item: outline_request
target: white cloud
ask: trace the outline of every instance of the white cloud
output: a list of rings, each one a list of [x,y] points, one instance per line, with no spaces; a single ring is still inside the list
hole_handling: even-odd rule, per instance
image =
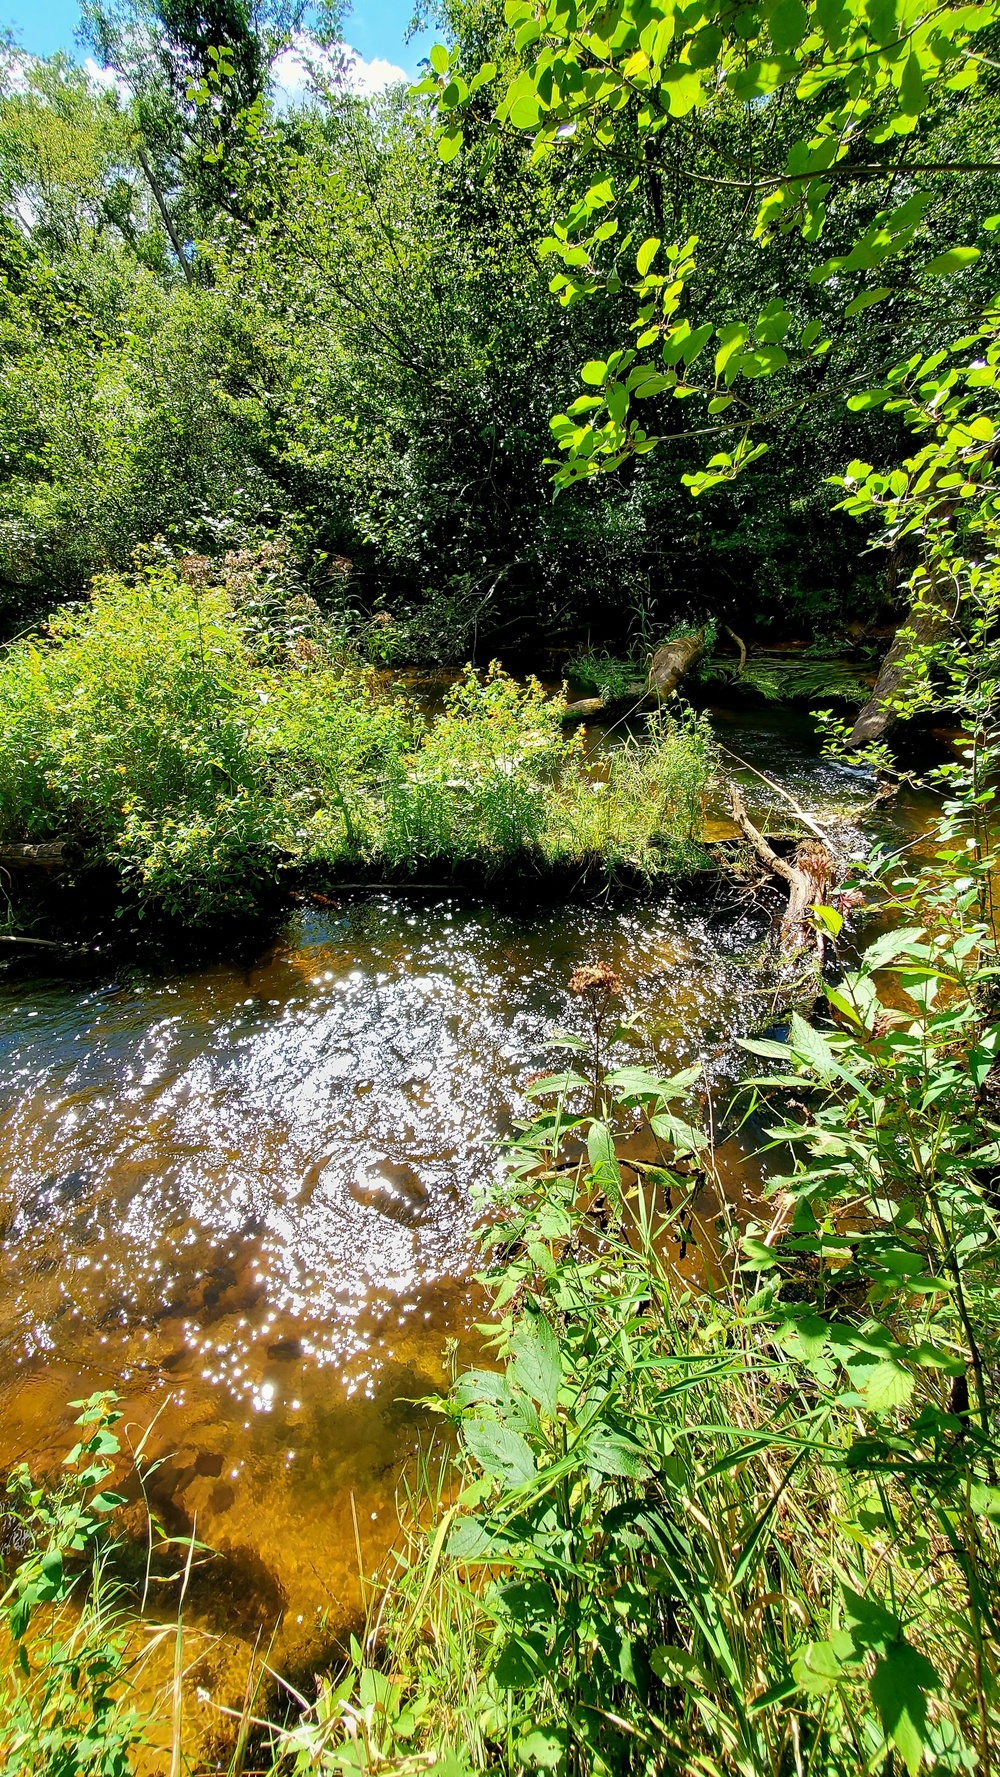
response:
[[[93,56],[87,56],[84,62],[84,68],[90,80],[93,84],[106,89],[116,88],[122,98],[128,97],[128,86],[124,79],[113,70],[98,63]]]
[[[385,90],[388,86],[404,82],[411,85],[411,77],[400,67],[381,57],[375,57],[367,62],[352,50],[348,50],[348,61],[347,84],[353,92],[366,96]]]
[[[274,64],[273,75],[276,102],[280,108],[305,96],[309,86],[311,64],[323,78],[361,96],[371,96],[398,82],[410,82],[411,78],[404,69],[384,58],[375,57],[367,61],[347,44],[338,45],[338,52],[331,53],[305,44],[286,49]]]

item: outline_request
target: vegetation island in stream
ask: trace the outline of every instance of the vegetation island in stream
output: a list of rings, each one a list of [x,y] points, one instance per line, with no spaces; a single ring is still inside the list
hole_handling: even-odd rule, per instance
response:
[[[414,82],[357,92],[350,12],[333,0],[80,0],[80,60],[0,48],[0,1777],[998,1777],[1000,1766],[1000,968],[996,868],[1000,727],[999,0],[439,0],[413,17],[437,37]]]

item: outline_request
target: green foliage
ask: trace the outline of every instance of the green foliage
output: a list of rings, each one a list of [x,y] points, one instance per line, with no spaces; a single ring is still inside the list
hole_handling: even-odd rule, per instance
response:
[[[106,1571],[108,1516],[122,1499],[106,1487],[120,1445],[113,1428],[119,1418],[112,1395],[100,1394],[79,1402],[81,1438],[65,1460],[63,1479],[49,1486],[33,1481],[25,1465],[14,1469],[7,1481],[6,1548],[18,1550],[18,1559],[7,1558],[7,1585],[0,1602],[8,1646],[0,1684],[0,1767],[5,1777],[126,1777],[133,1768],[132,1753],[143,1741],[143,1722],[129,1702],[131,1664],[128,1654],[128,1623]]]
[[[623,698],[638,685],[644,686],[648,663],[646,656],[638,661],[634,653],[629,659],[622,660],[603,652],[588,650],[571,655],[566,665],[567,674],[574,681],[603,697],[607,702]]]
[[[441,717],[431,724],[375,672],[340,655],[340,638],[285,576],[284,557],[233,551],[214,571],[203,558],[154,555],[136,577],[99,581],[90,602],[52,617],[45,635],[15,642],[0,666],[0,832],[11,841],[68,840],[115,869],[132,897],[194,923],[250,913],[266,904],[282,871],[312,865],[410,873],[432,860],[494,872],[522,856],[538,871],[575,860],[609,872],[625,866],[651,879],[683,866],[701,829],[701,806],[713,759],[706,729],[680,720],[655,725],[648,743],[611,756],[606,772],[584,762],[582,736],[564,732],[560,703],[532,679],[522,686],[495,665],[483,676],[469,667],[453,686]]]
[[[527,1089],[543,1108],[517,1135],[484,1232],[497,1366],[463,1374],[439,1408],[459,1440],[459,1455],[409,1531],[408,1558],[376,1610],[392,1666],[425,1699],[427,1735],[465,1737],[480,1768],[765,1774],[806,1770],[820,1777],[904,1767],[912,1777],[985,1769],[1000,1738],[996,1659],[998,1544],[998,1112],[994,852],[1000,694],[1000,565],[987,528],[979,561],[946,555],[947,532],[928,556],[934,574],[946,572],[960,621],[920,652],[923,670],[964,713],[966,748],[934,775],[943,806],[932,854],[915,868],[874,852],[862,878],[887,929],[817,983],[826,1003],[815,1023],[792,1011],[785,1035],[743,1041],[759,1069],[720,1116],[700,1065],[667,1080],[654,1068],[605,1066],[618,981],[603,964],[579,970],[570,985],[589,1006],[590,1030],[556,1037],[570,1064]],[[763,1223],[729,1211],[713,1145],[732,1122],[757,1129],[781,1169],[768,1179]],[[834,907],[815,907],[816,926],[835,947],[844,921]],[[702,1250],[696,1289],[680,1268],[692,1242]],[[436,1648],[461,1646],[466,1667],[442,1670]],[[713,1184],[720,1213],[706,1219],[705,1185]]]
[[[9,838],[71,837],[107,858],[142,897],[159,901],[169,912],[198,921],[214,912],[249,911],[278,860],[279,815],[269,801],[254,738],[260,722],[262,686],[254,682],[244,642],[223,590],[191,587],[172,565],[154,561],[130,584],[107,580],[97,586],[91,603],[52,618],[46,639],[27,638],[11,647],[0,671],[3,732],[0,747],[0,819]]]
[[[700,431],[721,441],[706,467],[682,477],[695,495],[738,477],[764,454],[782,414],[820,397],[822,381],[856,413],[892,405],[889,372],[903,338],[918,348],[917,364],[940,346],[938,279],[954,277],[990,331],[995,327],[991,297],[974,278],[982,247],[951,242],[929,256],[930,236],[951,219],[950,174],[985,170],[975,155],[937,156],[933,145],[959,94],[972,93],[982,74],[976,35],[997,24],[993,5],[873,13],[866,4],[720,7],[706,3],[680,14],[627,1],[611,15],[599,0],[566,11],[554,0],[540,12],[511,0],[504,13],[515,33],[516,60],[499,80],[493,66],[474,82],[455,78],[455,55],[433,64],[420,90],[432,98],[440,123],[439,152],[449,160],[461,144],[463,115],[496,138],[511,130],[531,138],[533,164],[545,168],[561,156],[579,164],[582,179],[540,247],[557,268],[549,288],[570,311],[588,297],[628,295],[633,320],[616,325],[611,347],[582,365],[583,393],[550,423],[565,460],[555,478],[562,488],[642,459],[684,422],[667,416],[675,401],[701,396]],[[778,261],[778,283],[752,309],[702,261],[689,210],[665,219],[661,184],[651,229],[641,233],[628,199],[644,180],[694,181],[741,195],[746,207],[730,226]],[[840,342],[870,328],[878,304],[879,354],[854,381]],[[805,287],[788,280],[789,246],[797,233],[809,252],[824,234],[834,252],[807,270]],[[774,378],[785,385],[769,408],[758,387]],[[485,120],[473,89],[491,85],[493,102]],[[874,213],[856,194],[869,180],[878,197]],[[724,169],[710,155],[714,127],[726,154]],[[993,224],[979,207],[971,232]],[[848,371],[844,387],[827,360]]]

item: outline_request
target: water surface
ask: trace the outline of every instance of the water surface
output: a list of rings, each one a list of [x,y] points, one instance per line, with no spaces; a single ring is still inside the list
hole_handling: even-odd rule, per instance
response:
[[[45,1463],[69,1441],[70,1399],[108,1385],[122,1392],[135,1438],[157,1417],[146,1453],[163,1459],[150,1488],[169,1529],[197,1534],[223,1553],[197,1582],[196,1611],[209,1627],[248,1638],[283,1614],[283,1657],[302,1661],[358,1608],[358,1553],[369,1568],[393,1538],[399,1460],[432,1425],[420,1399],[440,1387],[482,1308],[470,1279],[476,1196],[487,1186],[528,1076],[552,1063],[546,1038],[580,1019],[566,982],[577,963],[604,958],[623,976],[625,1012],[643,1014],[635,1052],[670,1069],[698,1058],[722,1082],[735,1067],[733,1039],[760,1016],[762,918],[751,902],[726,891],[716,902],[683,891],[647,902],[516,909],[433,891],[344,893],[334,905],[304,908],[259,959],[169,974],[134,969],[109,981],[0,975],[0,1460]],[[720,709],[713,716],[723,744],[788,786],[810,812],[837,821],[844,850],[861,850],[875,825],[898,845],[918,836],[927,811],[913,800],[873,814],[871,782],[820,762],[808,719],[773,710],[750,716]],[[747,790],[758,816],[782,825],[780,798],[758,783]]]

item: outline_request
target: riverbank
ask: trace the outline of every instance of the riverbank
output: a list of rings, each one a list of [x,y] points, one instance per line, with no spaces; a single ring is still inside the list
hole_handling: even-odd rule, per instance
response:
[[[458,675],[433,718],[402,687],[351,657],[308,601],[287,601],[263,613],[228,586],[186,576],[184,562],[155,558],[136,577],[99,582],[89,603],[57,614],[43,634],[15,643],[0,663],[0,838],[13,891],[32,879],[116,894],[122,909],[215,930],[268,915],[295,888],[328,889],[346,880],[451,879],[469,884],[583,880],[661,884],[696,866],[714,757],[710,727],[690,710],[652,715],[641,732],[598,756],[588,753],[583,735],[564,732],[560,703],[535,680],[515,681],[499,665]]]

